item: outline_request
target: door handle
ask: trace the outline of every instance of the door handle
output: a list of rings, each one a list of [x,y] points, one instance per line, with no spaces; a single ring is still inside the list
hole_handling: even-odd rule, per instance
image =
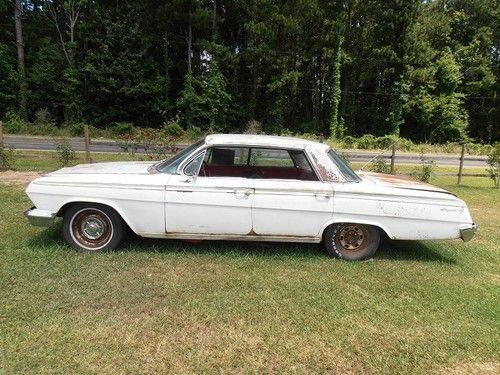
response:
[[[254,191],[251,189],[236,189],[233,191],[236,196],[243,196],[248,197]]]
[[[314,193],[314,197],[317,198],[330,199],[332,196],[330,194],[324,193]]]

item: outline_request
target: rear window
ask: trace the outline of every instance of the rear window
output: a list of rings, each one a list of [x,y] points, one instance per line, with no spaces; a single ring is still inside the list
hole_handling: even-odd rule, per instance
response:
[[[337,154],[334,150],[331,149],[328,151],[328,155],[345,179],[350,182],[357,182],[361,181],[361,179],[344,160],[344,159]]]

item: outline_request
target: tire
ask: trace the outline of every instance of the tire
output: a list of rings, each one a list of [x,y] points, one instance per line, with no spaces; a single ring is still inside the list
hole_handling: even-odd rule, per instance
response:
[[[123,239],[124,233],[126,226],[118,213],[110,207],[104,205],[90,204],[76,204],[69,207],[64,214],[63,223],[63,236],[66,242],[72,247],[78,251],[83,252],[106,252],[117,248]]]
[[[361,260],[371,258],[376,252],[380,243],[380,231],[377,227],[369,225],[350,223],[341,223],[332,225],[326,229],[324,236],[324,246],[329,256],[349,260]]]

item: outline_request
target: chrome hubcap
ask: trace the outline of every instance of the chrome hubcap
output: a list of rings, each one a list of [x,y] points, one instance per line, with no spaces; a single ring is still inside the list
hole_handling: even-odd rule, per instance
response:
[[[339,235],[339,239],[340,245],[344,248],[348,250],[358,250],[363,243],[364,239],[364,234],[362,230],[357,226],[353,225],[349,225],[342,228]]]
[[[89,215],[86,219],[82,221],[81,226],[81,233],[87,238],[91,240],[95,240],[99,238],[104,234],[105,230],[105,223],[96,215]]]

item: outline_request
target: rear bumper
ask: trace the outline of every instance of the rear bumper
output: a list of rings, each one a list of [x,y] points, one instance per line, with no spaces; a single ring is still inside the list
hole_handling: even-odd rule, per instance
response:
[[[56,216],[56,213],[46,210],[42,210],[32,207],[24,212],[24,214],[28,219],[31,225],[37,226],[48,227],[53,223]]]
[[[474,236],[477,230],[477,228],[476,224],[472,224],[472,226],[470,227],[465,228],[461,229],[460,230],[461,237],[464,242],[467,242],[471,240]]]

